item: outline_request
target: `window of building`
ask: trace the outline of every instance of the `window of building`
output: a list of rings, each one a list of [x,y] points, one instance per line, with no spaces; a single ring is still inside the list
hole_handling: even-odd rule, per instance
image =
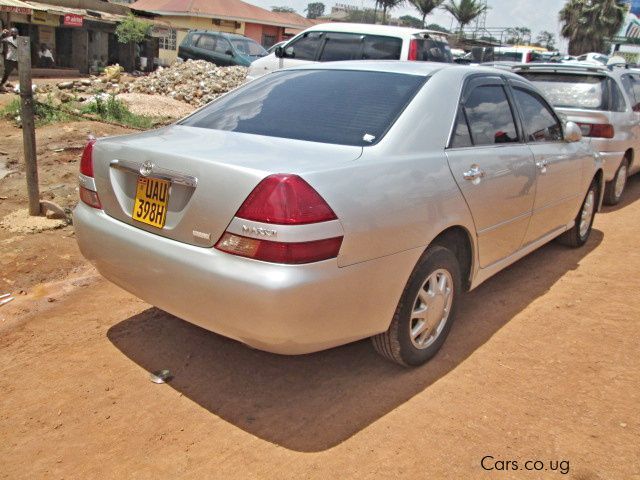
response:
[[[169,36],[165,37],[159,37],[159,48],[167,50],[177,50],[177,35],[176,30],[172,29],[171,28]]]

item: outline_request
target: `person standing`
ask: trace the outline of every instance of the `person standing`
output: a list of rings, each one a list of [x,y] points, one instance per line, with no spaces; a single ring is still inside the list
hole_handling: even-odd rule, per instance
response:
[[[11,28],[8,35],[1,39],[2,46],[2,50],[4,61],[4,70],[2,78],[0,82],[0,91],[6,91],[4,86],[13,70],[17,69],[18,65],[18,51],[17,42],[18,30],[15,28]]]

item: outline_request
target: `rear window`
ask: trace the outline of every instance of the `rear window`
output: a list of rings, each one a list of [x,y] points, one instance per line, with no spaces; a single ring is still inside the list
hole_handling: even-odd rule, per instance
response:
[[[364,146],[375,144],[380,140],[426,80],[425,77],[394,73],[330,70],[304,70],[298,71],[275,72],[222,97],[180,123],[187,126],[343,145]]]
[[[599,75],[550,74],[548,73],[533,73],[529,72],[520,74],[531,81],[542,91],[553,106],[557,107],[576,108],[598,110],[608,110],[607,77]]]
[[[445,41],[436,40],[436,39],[427,38],[425,39],[418,39],[416,40],[418,47],[418,53],[417,60],[439,62],[444,62],[451,63],[453,60],[449,44]]]

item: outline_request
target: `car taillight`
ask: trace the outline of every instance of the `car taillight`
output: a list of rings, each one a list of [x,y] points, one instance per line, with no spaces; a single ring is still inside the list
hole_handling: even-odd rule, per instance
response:
[[[609,124],[598,124],[582,123],[578,123],[578,124],[584,137],[607,138],[613,138],[615,133],[613,125]]]
[[[293,225],[315,223],[337,219],[336,215],[320,195],[307,183],[301,178],[295,175],[278,174],[267,177],[253,190],[237,212],[236,216],[245,219],[274,224]]]
[[[80,165],[80,173],[89,177],[93,177],[93,160],[92,156],[93,152],[93,146],[95,143],[95,139],[90,139],[85,146],[82,155]]]
[[[527,52],[525,58],[525,63],[530,63],[532,60],[532,52]]]
[[[93,166],[93,146],[95,143],[95,139],[90,138],[83,151],[80,163],[80,183],[79,192],[80,200],[91,207],[98,209],[102,208],[100,200],[95,186]]]
[[[215,248],[224,252],[267,262],[290,264],[302,264],[325,260],[337,257],[343,240],[343,235],[335,235],[335,228],[327,228],[332,236],[314,233],[312,238],[298,235],[304,225],[326,223],[326,225],[335,227],[337,216],[318,192],[299,176],[288,174],[276,174],[263,179],[248,196],[236,214],[234,221],[217,242]],[[286,232],[295,233],[289,242],[284,238],[259,238],[263,235],[278,235],[276,225],[281,226],[280,235],[286,238]],[[274,225],[273,230],[251,225],[251,221]],[[232,231],[231,225],[238,222],[242,224],[242,231]],[[258,238],[251,238],[250,234],[255,234]],[[315,233],[323,229],[313,229]]]
[[[411,39],[409,45],[408,60],[418,60],[418,40],[416,39]]]

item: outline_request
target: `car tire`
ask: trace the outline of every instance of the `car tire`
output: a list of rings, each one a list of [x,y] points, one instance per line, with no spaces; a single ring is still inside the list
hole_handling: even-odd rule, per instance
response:
[[[371,338],[374,347],[377,352],[388,359],[404,366],[417,366],[423,364],[436,354],[446,339],[454,320],[462,288],[460,264],[452,251],[442,246],[432,246],[427,249],[414,269],[404,290],[388,330]]]
[[[622,197],[626,184],[628,173],[628,167],[629,165],[626,156],[622,161],[614,177],[611,181],[606,183],[604,197],[604,203],[608,205],[615,205],[619,203]]]
[[[559,238],[560,242],[570,247],[575,248],[583,246],[587,241],[590,235],[597,207],[598,199],[598,185],[595,180],[591,184],[583,201],[576,217],[572,228],[564,233]]]

